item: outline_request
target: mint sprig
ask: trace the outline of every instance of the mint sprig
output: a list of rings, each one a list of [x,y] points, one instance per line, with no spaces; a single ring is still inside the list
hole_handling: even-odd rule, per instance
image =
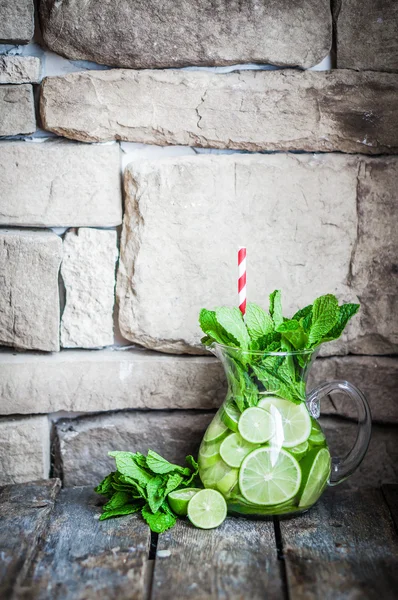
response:
[[[189,486],[194,482],[197,487],[198,465],[192,456],[186,456],[187,468],[171,463],[150,449],[145,457],[142,453],[120,452],[107,453],[115,459],[117,471],[112,472],[94,489],[97,493],[108,498],[108,502],[104,505],[100,520],[134,513],[139,511],[153,532],[162,533],[174,525],[177,517],[170,508],[167,501],[168,494],[175,490]]]
[[[258,385],[260,381],[266,390],[296,403],[305,401],[304,369],[310,362],[312,353],[320,344],[338,339],[349,321],[359,310],[359,304],[343,304],[339,306],[337,298],[331,294],[320,296],[313,303],[296,312],[291,319],[283,316],[280,290],[276,290],[270,294],[268,312],[257,305],[248,302],[244,319],[237,307],[220,307],[212,311],[201,309],[199,322],[206,336],[201,340],[207,346],[218,343],[238,349],[229,355],[230,368],[228,375],[233,398],[240,411],[257,404],[259,400]],[[270,357],[268,353],[300,351],[308,350],[308,353],[286,356]]]

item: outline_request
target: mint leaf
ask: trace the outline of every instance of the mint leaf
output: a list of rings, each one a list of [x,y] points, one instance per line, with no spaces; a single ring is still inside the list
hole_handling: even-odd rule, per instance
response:
[[[309,305],[299,310],[293,315],[292,319],[297,321],[301,321],[299,320],[306,317],[310,314],[312,314],[312,305]]]
[[[152,531],[158,533],[162,533],[175,525],[177,518],[170,512],[165,512],[157,511],[155,514],[151,512],[149,505],[145,505],[141,511],[142,516],[149,526]]]
[[[194,470],[196,472],[198,472],[198,464],[192,455],[188,455],[185,459],[190,468]]]
[[[114,451],[112,452],[108,452],[108,455],[114,457],[116,462],[117,470],[123,475],[130,477],[138,482],[140,485],[145,486],[151,480],[151,475],[135,463],[134,454],[129,452]]]
[[[305,348],[308,342],[308,336],[305,332],[302,326],[301,321],[299,322],[296,319],[286,320],[278,326],[277,331],[281,333],[284,339],[285,344],[286,340],[295,350],[297,350]],[[291,348],[286,349],[289,351]]]
[[[183,476],[177,473],[175,473],[170,475],[169,474],[165,488],[165,498],[170,493],[176,489],[182,484],[184,480]]]
[[[279,326],[283,321],[282,309],[281,302],[281,290],[276,290],[271,293],[269,299],[270,303],[270,307],[269,311],[275,325],[275,327]]]
[[[103,510],[106,511],[114,509],[119,508],[124,505],[129,503],[131,499],[131,495],[125,491],[117,491],[107,503],[103,506]]]
[[[243,319],[241,312],[238,307],[220,307],[216,309],[216,318],[218,322],[226,331],[230,335],[236,340],[241,348],[245,350],[247,349],[250,342],[250,338]]]
[[[346,303],[339,307],[339,310],[337,322],[335,325],[327,334],[322,340],[322,344],[324,342],[332,341],[339,338],[343,332],[349,320],[359,311],[360,305],[358,304]]]
[[[245,318],[246,327],[252,339],[256,340],[272,332],[274,328],[274,324],[272,319],[268,313],[264,311],[261,307],[253,303],[247,303]]]
[[[313,304],[311,329],[309,335],[309,343],[311,347],[319,343],[326,334],[334,327],[337,322],[339,313],[339,308],[337,298],[331,294],[327,294],[316,299]]]
[[[199,323],[203,332],[206,334],[206,338],[201,339],[203,344],[210,345],[214,341],[223,345],[228,345],[235,346],[239,345],[236,339],[230,336],[223,326],[218,322],[215,311],[210,311],[206,309],[201,309],[199,317]]]
[[[113,472],[104,478],[104,480],[94,488],[94,491],[99,494],[105,496],[109,496],[113,494],[113,479],[115,472]]]
[[[157,512],[165,498],[165,480],[163,476],[157,475],[151,479],[147,486],[147,491],[148,503],[150,508],[153,513]]]
[[[102,521],[107,519],[130,514],[134,513],[140,510],[142,504],[138,503],[127,504],[123,506],[104,512],[100,515],[99,520]]]
[[[172,472],[177,472],[181,473],[186,476],[190,476],[191,472],[189,468],[184,468],[178,465],[173,464],[168,461],[152,450],[148,450],[146,461],[149,469],[154,473],[159,474],[164,474]]]
[[[139,452],[137,452],[133,454],[133,456],[134,462],[139,466],[145,469],[147,468],[146,459],[145,455]]]

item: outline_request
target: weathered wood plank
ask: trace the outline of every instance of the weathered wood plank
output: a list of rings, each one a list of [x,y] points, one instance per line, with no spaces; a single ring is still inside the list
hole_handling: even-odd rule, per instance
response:
[[[144,583],[150,540],[150,531],[146,524],[136,515],[99,522],[101,499],[88,487],[63,489],[55,508],[49,529],[41,549],[19,590],[20,597],[31,600],[114,600],[137,600],[144,597]]]
[[[357,491],[329,490],[314,508],[306,514],[291,520],[280,522],[290,600],[331,600],[376,599],[396,599],[396,592],[398,588],[398,540],[391,517],[380,490],[363,490]]]
[[[382,486],[382,491],[385,499],[388,506],[396,527],[398,531],[398,484],[386,484]]]
[[[0,599],[6,600],[12,596],[14,585],[24,575],[30,564],[36,551],[38,542],[47,526],[49,516],[53,508],[55,499],[60,489],[60,480],[53,479],[22,484],[5,486],[0,488]]]
[[[226,599],[231,600],[247,598],[251,600],[283,597],[283,587],[277,555],[273,526],[271,522],[243,520],[229,517],[219,529],[205,531],[196,529],[187,522],[179,521],[176,527],[159,537],[152,589],[152,600],[184,599]]]

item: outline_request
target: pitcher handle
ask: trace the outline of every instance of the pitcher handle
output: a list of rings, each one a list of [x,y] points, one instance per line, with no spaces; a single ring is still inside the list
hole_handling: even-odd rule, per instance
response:
[[[342,482],[355,471],[362,461],[368,448],[371,436],[371,413],[370,408],[366,399],[362,392],[348,381],[339,380],[323,383],[309,393],[306,402],[309,412],[316,420],[320,415],[320,401],[326,396],[334,391],[339,391],[347,395],[355,404],[357,409],[358,421],[357,437],[353,446],[346,456],[342,457],[332,457],[331,464],[331,473],[329,481],[329,485],[333,486]]]

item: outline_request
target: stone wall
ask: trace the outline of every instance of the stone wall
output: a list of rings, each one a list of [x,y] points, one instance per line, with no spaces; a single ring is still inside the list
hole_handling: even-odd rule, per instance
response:
[[[398,385],[397,219],[398,155],[398,9],[392,0],[328,0],[254,2],[177,0],[161,10],[159,2],[66,3],[40,0],[40,14],[35,15],[33,0],[0,0],[0,423],[0,484],[60,474],[65,485],[95,484],[110,468],[107,450],[152,448],[177,461],[196,450],[204,429],[225,395],[226,384],[220,363],[201,348],[197,316],[200,307],[236,303],[236,247],[241,244],[248,246],[249,299],[264,305],[273,288],[282,288],[287,312],[323,293],[334,292],[341,301],[360,301],[362,309],[339,342],[325,345],[313,368],[310,387],[326,379],[348,379],[363,389],[370,403],[375,424],[370,450],[358,473],[345,485],[360,486],[397,481]],[[355,412],[338,395],[323,405],[323,420],[334,452],[345,453],[354,431]]]

